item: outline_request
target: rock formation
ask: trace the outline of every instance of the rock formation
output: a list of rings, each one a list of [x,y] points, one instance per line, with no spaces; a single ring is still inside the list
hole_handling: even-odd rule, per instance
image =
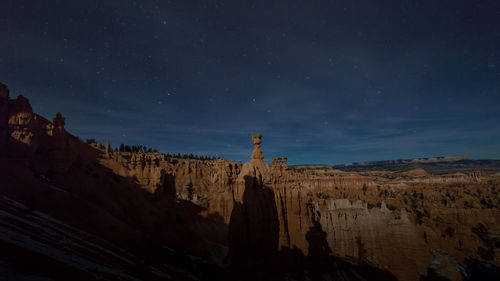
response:
[[[60,112],[57,112],[56,116],[53,119],[52,124],[54,127],[56,129],[61,131],[64,130],[65,123],[65,119]]]
[[[252,134],[252,142],[254,146],[253,152],[252,152],[251,156],[251,160],[257,160],[255,161],[263,160],[264,158],[264,156],[260,148],[260,146],[262,142],[262,135],[259,133],[256,133]]]
[[[339,171],[327,166],[287,166],[287,157],[274,157],[266,164],[261,150],[262,134],[252,134],[253,151],[249,162],[241,163],[224,159],[210,160],[180,159],[159,153],[112,152],[108,141],[105,146],[84,144],[65,130],[65,119],[59,112],[51,122],[34,113],[26,98],[10,99],[7,87],[0,83],[0,171],[3,181],[0,190],[0,212],[12,212],[13,206],[2,206],[7,197],[26,203],[26,209],[34,214],[22,218],[25,222],[43,211],[73,227],[77,227],[129,250],[144,261],[162,261],[167,256],[172,263],[182,261],[187,264],[175,264],[187,272],[192,269],[192,260],[207,260],[211,262],[195,268],[210,268],[215,264],[230,265],[228,270],[250,268],[249,272],[263,272],[283,277],[283,271],[298,271],[301,275],[286,278],[298,280],[324,280],[330,277],[305,275],[304,271],[315,272],[322,261],[329,261],[325,267],[342,276],[349,275],[349,280],[370,280],[389,272],[404,281],[438,277],[456,280],[462,276],[483,276],[481,272],[495,275],[500,264],[500,210],[500,179],[498,175],[482,173],[433,175],[421,169],[404,172],[376,171],[360,173]],[[0,217],[0,229],[6,233],[9,225],[3,223],[6,217]],[[197,259],[180,255],[175,250],[203,258]],[[237,274],[226,279],[250,280]],[[190,277],[182,278],[169,271],[174,278],[185,280]],[[273,266],[264,270],[265,263]],[[225,271],[219,268],[210,272]],[[55,241],[50,247],[58,247]]]
[[[105,153],[107,157],[110,157],[111,155],[111,150],[110,143],[108,140],[106,143],[105,149]]]
[[[500,228],[496,222],[500,216],[500,212],[481,203],[476,197],[449,187],[459,184],[469,189],[471,194],[481,187],[486,179],[493,180],[495,186],[500,183],[499,179],[483,174],[433,176],[421,170],[404,173],[382,172],[364,176],[353,172],[344,172],[323,168],[319,169],[289,168],[285,157],[273,157],[270,164],[264,162],[260,147],[263,135],[257,134],[251,137],[254,147],[250,162],[243,164],[223,159],[211,161],[187,160],[180,159],[174,164],[161,158],[157,165],[173,178],[166,189],[174,190],[177,196],[206,208],[209,213],[220,215],[229,227],[229,258],[236,262],[242,262],[259,257],[276,255],[281,248],[299,249],[305,256],[332,255],[363,264],[370,264],[389,270],[401,280],[414,280],[426,274],[435,257],[432,253],[435,249],[443,248],[461,267],[470,256],[477,258],[476,249],[481,247],[481,241],[470,231],[476,223],[473,219],[479,214],[487,215],[482,221],[494,233],[500,233]],[[132,156],[127,175],[135,175],[144,187],[160,178],[159,174],[137,172],[137,166],[143,172],[142,156]],[[450,268],[440,268],[439,272],[448,272],[448,278],[456,278],[457,274],[451,274]],[[489,196],[498,202],[498,196],[482,194],[480,197]],[[476,206],[471,209],[462,210],[462,206]]]

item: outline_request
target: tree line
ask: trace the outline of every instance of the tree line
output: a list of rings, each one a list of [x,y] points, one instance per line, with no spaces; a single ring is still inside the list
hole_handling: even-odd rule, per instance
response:
[[[142,145],[126,145],[122,143],[117,149],[116,147],[114,151],[121,152],[129,152],[136,153],[141,152],[145,153],[158,152],[158,150],[154,148],[149,147]]]
[[[147,153],[152,153],[150,152],[158,153],[159,151],[155,148],[148,147],[143,145],[133,145],[131,146],[123,144],[120,144],[119,148],[114,150],[114,151],[119,152],[125,152],[140,153],[138,152]],[[170,154],[170,153],[165,154],[161,153],[167,158],[192,159],[205,160],[215,160],[220,158],[215,156],[200,155],[196,155],[191,153],[189,154],[174,153]]]
[[[216,156],[196,155],[191,153],[192,154],[182,154],[178,153],[176,154],[165,154],[165,157],[168,158],[173,158],[188,159],[207,160],[215,160],[221,158],[217,156]]]
[[[122,143],[118,147],[110,149],[112,150],[110,151],[119,152],[142,153],[159,153],[158,149],[150,147],[143,145],[127,145]],[[191,154],[172,153],[162,154],[167,158],[189,159],[206,160],[215,160],[221,158],[217,156],[201,155],[197,155],[190,153]],[[95,139],[87,139],[85,142],[88,144],[96,143]]]

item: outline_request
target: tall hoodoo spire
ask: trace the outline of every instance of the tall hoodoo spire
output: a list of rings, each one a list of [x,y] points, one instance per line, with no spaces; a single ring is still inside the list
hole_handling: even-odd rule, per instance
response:
[[[251,156],[251,160],[257,159],[258,160],[263,160],[264,158],[264,156],[260,148],[260,146],[262,142],[262,134],[258,133],[254,133],[253,135],[252,133],[252,142],[254,146],[254,149]]]

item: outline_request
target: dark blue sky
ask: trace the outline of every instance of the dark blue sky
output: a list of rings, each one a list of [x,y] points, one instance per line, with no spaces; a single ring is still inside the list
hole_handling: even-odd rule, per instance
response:
[[[67,130],[83,138],[109,139],[112,143],[145,144],[166,152],[174,152],[219,155],[230,159],[246,161],[251,153],[251,132],[263,132],[262,148],[267,160],[272,156],[288,156],[290,163],[343,163],[347,162],[452,155],[465,155],[476,158],[500,158],[500,1],[292,1],[210,1],[13,1],[0,2],[0,82],[8,84],[13,96],[21,93],[30,99],[35,111],[51,119],[60,110],[67,119]]]

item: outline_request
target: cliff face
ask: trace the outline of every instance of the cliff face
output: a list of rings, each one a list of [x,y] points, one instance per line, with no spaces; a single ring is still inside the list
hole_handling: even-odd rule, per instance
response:
[[[85,144],[64,130],[65,121],[61,114],[57,113],[52,122],[34,113],[28,101],[21,97],[10,99],[5,87],[0,83],[0,129],[2,145],[0,150],[0,270],[6,278],[41,276],[48,280],[79,280],[162,280],[166,278],[180,280],[198,279],[219,269],[205,260],[222,263],[227,253],[227,227],[217,216],[200,213],[203,209],[185,200],[177,202],[174,190],[168,191],[170,177],[155,162],[150,163],[149,158],[138,159],[129,167],[123,155],[114,159],[102,146]],[[204,256],[203,260],[192,260],[189,255]],[[105,165],[112,163],[112,167],[119,167],[117,173]],[[201,273],[192,267],[198,266],[206,270]],[[198,234],[190,229],[199,230]]]
[[[59,112],[51,122],[39,115],[34,113],[28,99],[21,95],[14,99],[10,99],[8,87],[0,83],[0,156],[16,159],[17,158],[46,159],[50,162],[51,166],[35,165],[36,161],[31,161],[32,167],[42,173],[64,172],[70,167],[75,160],[76,156],[76,148],[79,144],[78,139],[67,132],[64,128],[64,119]]]
[[[157,248],[177,250],[199,256],[217,264],[230,264],[242,270],[256,261],[276,265],[276,261],[284,261],[278,266],[286,269],[287,264],[307,265],[308,270],[301,269],[301,274],[309,270],[321,271],[315,266],[326,260],[330,261],[321,270],[341,266],[353,281],[359,273],[366,280],[381,276],[390,277],[374,269],[388,270],[400,280],[416,280],[436,275],[459,281],[462,275],[476,276],[484,264],[500,267],[500,216],[499,205],[500,177],[477,172],[469,174],[431,175],[422,170],[406,172],[341,172],[327,167],[313,168],[291,168],[286,166],[286,158],[273,158],[271,163],[264,163],[261,148],[262,136],[257,134],[252,137],[254,149],[249,163],[240,163],[223,159],[214,160],[178,159],[158,153],[119,153],[97,144],[87,145],[65,131],[63,115],[58,114],[51,122],[33,112],[27,100],[21,96],[11,100],[7,88],[0,83],[0,166],[5,185],[1,194],[24,203],[107,240],[154,260],[166,254]],[[312,276],[300,275],[296,279],[308,279]],[[361,266],[351,269],[352,263]]]
[[[479,253],[492,252],[494,257],[488,261],[499,266],[498,248],[489,246],[473,231],[480,225],[484,226],[492,236],[500,234],[499,221],[500,217],[498,192],[500,180],[497,176],[479,173],[432,176],[420,170],[403,173],[385,172],[362,174],[334,170],[298,171],[288,168],[285,163],[257,163],[253,161],[243,164],[222,159],[211,161],[176,159],[162,159],[158,156],[158,168],[170,176],[169,189],[174,191],[177,197],[188,200],[223,218],[231,233],[238,233],[238,243],[245,244],[228,247],[241,252],[249,252],[255,246],[251,240],[259,241],[266,249],[297,248],[307,256],[313,251],[308,234],[319,225],[326,234],[326,238],[331,254],[356,263],[373,265],[393,273],[401,280],[416,280],[430,269],[452,280],[460,280],[461,273],[457,268],[465,269],[469,258],[486,261]],[[138,174],[131,161],[121,166],[128,167],[130,175]],[[158,182],[159,178],[146,171],[150,178],[145,182]],[[273,238],[265,243],[261,233]],[[444,257],[454,262],[437,262]],[[250,230],[257,226],[263,227],[255,232]],[[144,187],[153,192],[150,187]]]

